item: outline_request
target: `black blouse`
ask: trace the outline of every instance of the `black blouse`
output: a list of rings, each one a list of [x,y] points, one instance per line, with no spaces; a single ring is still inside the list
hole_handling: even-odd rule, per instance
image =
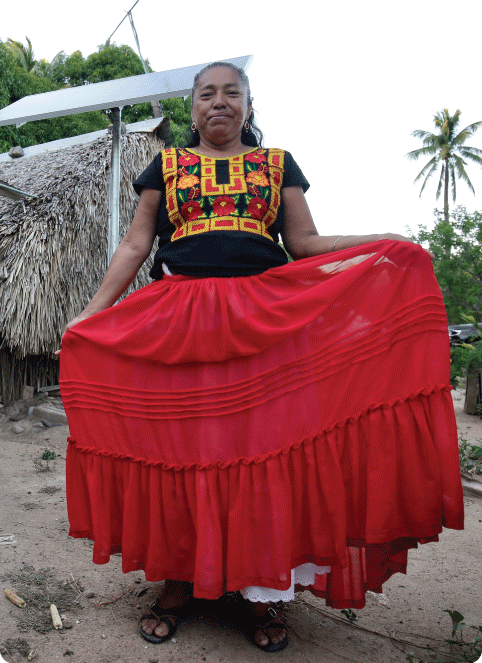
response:
[[[283,150],[256,148],[240,155],[223,159],[207,157],[187,148],[172,148],[159,153],[147,168],[134,182],[134,188],[139,195],[143,188],[160,190],[163,194],[157,220],[156,232],[159,238],[158,248],[150,274],[152,278],[159,279],[163,277],[162,263],[166,264],[171,272],[199,277],[223,277],[252,275],[286,263],[288,258],[278,243],[283,226],[283,208],[281,193],[282,187],[301,186],[305,192],[309,184],[290,153]]]

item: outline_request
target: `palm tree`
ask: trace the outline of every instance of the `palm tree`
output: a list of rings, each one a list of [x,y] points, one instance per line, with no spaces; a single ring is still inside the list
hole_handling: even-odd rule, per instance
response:
[[[459,123],[461,111],[457,110],[454,115],[450,115],[447,108],[433,116],[435,125],[440,131],[436,134],[422,130],[413,131],[411,135],[423,141],[423,147],[409,152],[406,156],[412,160],[417,160],[422,156],[433,156],[415,178],[414,183],[424,177],[420,197],[428,181],[441,165],[440,177],[435,198],[438,200],[443,187],[444,193],[444,218],[447,223],[449,219],[449,208],[448,204],[449,188],[451,184],[453,203],[456,199],[456,180],[461,179],[465,181],[471,191],[475,194],[474,188],[466,172],[467,159],[482,167],[482,150],[464,144],[476,131],[482,125],[482,121],[473,123],[456,135],[456,129]]]
[[[9,38],[7,40],[6,45],[17,59],[21,67],[30,73],[41,76],[44,75],[39,64],[35,59],[32,44],[29,38],[26,36],[26,47],[22,43]]]

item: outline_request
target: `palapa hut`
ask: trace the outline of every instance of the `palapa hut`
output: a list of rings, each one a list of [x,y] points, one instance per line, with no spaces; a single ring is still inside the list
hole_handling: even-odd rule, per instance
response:
[[[0,401],[5,404],[21,397],[23,385],[31,385],[36,389],[58,383],[58,362],[52,354],[59,347],[61,332],[65,323],[79,313],[95,292],[107,267],[108,194],[111,157],[111,132],[107,130],[25,149],[25,156],[14,160],[7,155],[0,155],[0,179],[11,186],[38,197],[19,200],[0,197]],[[135,214],[137,198],[131,183],[165,145],[169,131],[169,121],[156,119],[128,126],[122,138],[120,206],[121,237]],[[144,265],[130,289],[137,288],[149,282],[148,265]]]

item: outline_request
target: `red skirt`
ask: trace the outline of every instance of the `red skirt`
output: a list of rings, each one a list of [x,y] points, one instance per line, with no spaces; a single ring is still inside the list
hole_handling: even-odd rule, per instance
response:
[[[308,562],[332,568],[309,589],[335,608],[364,607],[366,590],[377,592],[394,572],[406,572],[407,551],[421,543],[437,540],[443,526],[463,529],[463,506],[456,428],[449,383],[449,341],[444,306],[428,254],[412,243],[383,241],[287,264],[254,276],[231,278],[196,278],[170,275],[137,291],[122,302],[76,325],[64,336],[61,357],[61,389],[71,431],[67,460],[67,492],[70,535],[94,540],[94,563],[106,563],[112,553],[122,551],[124,572],[143,569],[148,580],[174,579],[193,582],[195,596],[209,599],[252,585],[284,590],[290,586],[292,568]]]

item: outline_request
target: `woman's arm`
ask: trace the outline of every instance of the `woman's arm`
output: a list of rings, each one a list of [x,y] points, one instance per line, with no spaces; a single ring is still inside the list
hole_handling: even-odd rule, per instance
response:
[[[79,322],[113,305],[134,279],[143,263],[150,254],[155,236],[157,215],[162,196],[161,191],[150,189],[143,189],[139,201],[135,216],[129,229],[117,248],[98,290],[82,312],[66,325],[64,332]]]
[[[281,190],[284,214],[282,237],[285,248],[294,259],[299,259],[331,252],[336,241],[335,249],[338,250],[352,247],[383,239],[389,239],[405,241],[412,241],[400,235],[390,233],[353,236],[342,236],[338,235],[320,236],[316,228],[303,192],[302,187],[286,187]]]

